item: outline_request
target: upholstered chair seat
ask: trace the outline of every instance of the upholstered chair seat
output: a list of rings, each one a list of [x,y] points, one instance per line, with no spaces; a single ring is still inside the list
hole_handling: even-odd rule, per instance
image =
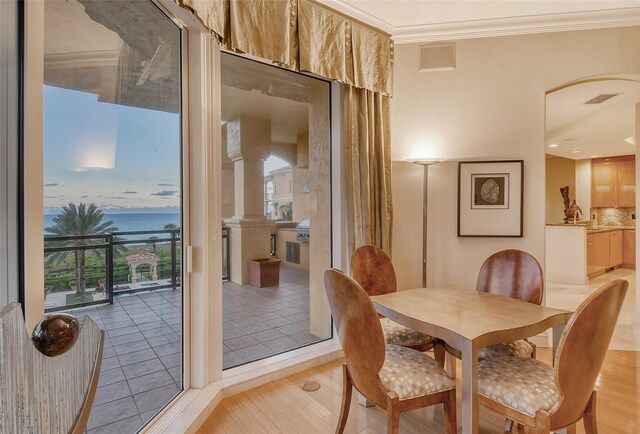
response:
[[[534,349],[532,345],[527,340],[516,340],[518,341],[507,343],[502,343],[489,346],[480,349],[478,353],[479,359],[484,359],[501,357],[512,356],[527,358],[532,356]]]
[[[513,356],[520,357],[532,357],[534,350],[534,348],[532,344],[525,340],[518,340],[514,342],[496,344],[481,348],[478,352],[478,356],[479,360],[493,358]],[[456,357],[461,358],[461,354],[460,350],[453,346],[446,343],[446,349]]]
[[[396,394],[400,400],[422,396],[453,389],[455,388],[455,383],[441,366],[434,359],[419,351],[397,345],[386,345],[385,358],[383,366],[379,374],[381,381],[387,390]]]
[[[382,318],[380,320],[386,344],[398,345],[403,346],[412,347],[430,344],[436,339],[434,337],[421,333],[401,325],[387,318]]]
[[[478,393],[505,406],[515,409],[534,418],[539,409],[551,413],[560,400],[561,394],[555,380],[553,367],[532,358],[518,357],[489,358],[479,362],[478,373]]]

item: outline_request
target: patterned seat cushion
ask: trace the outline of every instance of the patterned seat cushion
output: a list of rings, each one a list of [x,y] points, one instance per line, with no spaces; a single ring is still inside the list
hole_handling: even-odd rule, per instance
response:
[[[510,356],[523,357],[530,357],[533,352],[533,346],[525,340],[519,340],[511,343],[501,343],[481,348],[478,352],[478,359],[480,360],[490,358]],[[447,347],[460,353],[459,349],[452,345],[447,344]],[[461,357],[461,355],[456,355],[457,357]]]
[[[478,390],[480,394],[499,403],[534,417],[538,410],[551,411],[560,401],[561,395],[554,378],[554,369],[550,366],[535,359],[516,357],[506,357],[485,359],[479,362],[478,373]]]
[[[525,340],[519,340],[511,343],[501,343],[482,348],[479,350],[478,355],[479,359],[502,357],[507,356],[525,357],[530,357],[533,352],[533,346]]]
[[[455,383],[434,359],[416,350],[396,345],[387,345],[384,364],[379,374],[381,381],[387,390],[396,393],[401,400],[435,393],[455,388]]]
[[[404,346],[411,346],[425,344],[434,341],[434,338],[428,335],[424,334],[403,326],[386,318],[381,318],[380,322],[383,330],[385,341],[388,344]]]

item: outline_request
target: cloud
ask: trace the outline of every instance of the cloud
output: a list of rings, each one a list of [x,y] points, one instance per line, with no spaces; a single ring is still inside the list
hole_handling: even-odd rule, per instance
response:
[[[63,196],[56,195],[54,196],[45,196],[45,198],[49,199],[60,198]]]
[[[60,184],[58,183],[48,183],[43,186],[48,187],[58,186]]]
[[[135,191],[127,191],[123,192],[123,194],[136,194],[139,192]]]
[[[170,187],[175,185],[174,184],[164,183],[160,183],[156,185],[161,186],[166,186]]]
[[[153,193],[150,194],[153,196],[172,196],[178,192],[174,190],[164,190],[159,192]]]
[[[124,199],[124,197],[120,196],[113,196],[109,198],[113,199]]]
[[[81,198],[88,198],[88,195],[83,195],[85,196],[81,196]]]

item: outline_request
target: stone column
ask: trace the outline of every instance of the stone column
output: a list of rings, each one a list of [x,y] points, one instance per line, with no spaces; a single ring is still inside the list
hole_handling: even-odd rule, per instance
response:
[[[293,168],[292,173],[293,189],[292,187],[293,214],[293,221],[299,222],[304,218],[309,218],[309,201],[310,193],[304,188],[309,189],[309,133],[300,133],[297,138],[297,144],[296,148],[297,152],[296,164]]]
[[[309,208],[310,228],[310,277],[309,281],[310,303],[310,331],[313,335],[323,338],[328,338],[331,333],[331,323],[330,310],[324,286],[324,273],[331,265],[331,223],[330,160],[330,149],[329,88],[327,84],[322,82],[316,82],[311,85],[309,92],[309,166]]]
[[[270,236],[274,222],[265,218],[264,213],[264,165],[263,161],[269,151],[271,143],[271,121],[267,119],[261,119],[244,115],[237,119],[227,122],[227,154],[234,166],[234,216],[230,219],[225,219],[225,223],[230,229],[230,241],[231,281],[241,284],[249,283],[248,263],[250,259],[270,258]]]

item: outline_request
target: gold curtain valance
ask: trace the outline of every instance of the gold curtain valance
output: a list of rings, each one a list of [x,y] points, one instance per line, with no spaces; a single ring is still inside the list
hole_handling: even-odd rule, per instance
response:
[[[270,60],[279,65],[294,70],[314,73],[332,80],[387,95],[392,94],[393,58],[393,42],[388,34],[375,30],[348,18],[322,5],[309,0],[174,0],[179,4],[194,12],[225,48]]]

